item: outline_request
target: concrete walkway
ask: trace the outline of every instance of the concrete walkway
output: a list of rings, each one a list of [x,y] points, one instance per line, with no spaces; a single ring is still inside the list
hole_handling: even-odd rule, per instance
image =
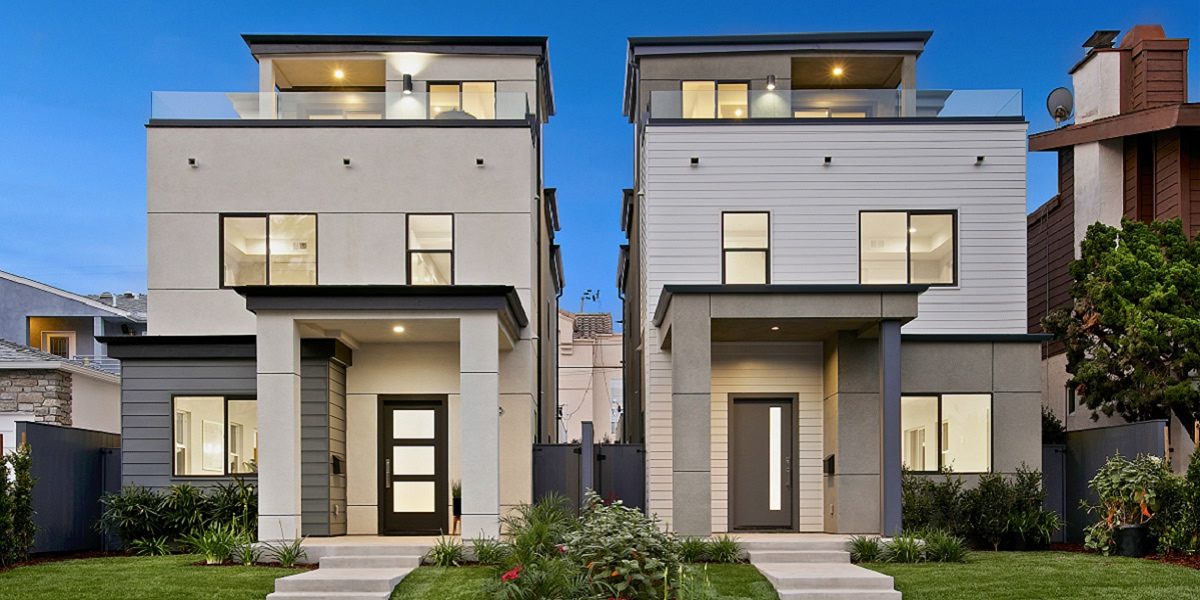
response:
[[[372,536],[348,536],[305,541],[304,546],[306,554],[305,563],[318,564],[318,569],[275,580],[275,592],[267,596],[268,600],[315,600],[321,598],[340,600],[387,600],[395,586],[419,565],[422,557],[434,543],[434,538],[392,538]]]
[[[895,590],[892,577],[851,564],[847,546],[849,538],[845,536],[814,534],[755,534],[738,537],[748,552],[750,561],[776,589],[781,600],[901,600],[902,594]]]

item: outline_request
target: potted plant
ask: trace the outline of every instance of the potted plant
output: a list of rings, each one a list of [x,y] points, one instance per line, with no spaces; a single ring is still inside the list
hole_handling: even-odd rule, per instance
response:
[[[1084,506],[1091,512],[1099,516],[1100,520],[1089,528],[1087,542],[1089,548],[1128,557],[1141,557],[1150,553],[1155,546],[1147,524],[1157,512],[1159,503],[1158,492],[1162,484],[1170,475],[1161,458],[1142,455],[1130,461],[1118,453],[1107,461],[1088,484],[1099,500],[1098,506]]]

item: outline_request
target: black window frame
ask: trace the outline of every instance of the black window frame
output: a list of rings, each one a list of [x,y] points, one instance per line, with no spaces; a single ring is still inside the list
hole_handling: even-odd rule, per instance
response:
[[[319,249],[320,245],[319,234],[319,217],[318,213],[294,212],[255,212],[253,213],[219,213],[218,265],[221,289],[234,289],[243,285],[231,285],[226,282],[225,257],[225,218],[260,218],[264,220],[264,227],[266,243],[264,258],[264,284],[250,284],[286,287],[301,287],[319,285],[320,268]],[[314,220],[314,278],[312,284],[271,284],[270,244],[271,238],[271,220],[272,216],[311,216]]]
[[[443,284],[413,284],[412,260],[413,254],[450,254],[450,281],[448,285],[455,285],[456,279],[456,264],[455,249],[457,245],[456,233],[457,221],[454,213],[437,212],[439,213],[406,213],[405,218],[405,233],[404,231],[406,285],[445,285]],[[449,250],[442,250],[412,249],[410,245],[411,227],[410,219],[414,216],[449,216],[451,221],[451,241]]]
[[[772,219],[770,211],[760,210],[740,210],[736,211],[722,211],[720,220],[721,238],[720,246],[721,250],[721,285],[760,285],[758,284],[727,284],[727,257],[730,252],[743,253],[760,252],[764,254],[764,280],[761,285],[770,284],[772,267],[771,257],[772,235]],[[766,229],[767,241],[765,248],[727,248],[725,242],[725,217],[732,214],[766,215],[767,221]]]
[[[912,285],[912,260],[911,255],[912,217],[926,215],[947,215],[951,216],[952,240],[952,253],[953,265],[951,283],[921,283],[917,285],[926,285],[933,287],[954,288],[959,286],[959,269],[960,271],[958,209],[916,209],[912,210],[896,209],[861,209],[858,214],[858,244],[857,248],[859,268],[859,284],[863,286],[863,249],[862,245],[863,237],[862,219],[864,214],[906,214],[905,228],[906,242],[905,256],[906,276],[904,284]]]
[[[943,393],[923,392],[905,392],[901,394],[901,398],[912,397],[937,397],[937,420],[935,428],[935,438],[937,462],[936,470],[917,470],[905,469],[912,473],[921,474],[937,474],[942,473],[944,468],[943,461],[942,439],[943,421],[943,408],[944,396],[956,396],[987,395],[989,399],[989,419],[988,428],[989,432],[988,447],[988,471],[952,471],[956,475],[979,475],[995,473],[995,392],[989,391],[987,392],[947,392]],[[901,427],[901,446],[903,455],[903,427]],[[901,422],[903,422],[903,413],[901,409]],[[901,456],[901,464],[905,458]]]
[[[177,479],[198,480],[225,479],[232,477],[250,477],[257,478],[259,472],[229,473],[229,401],[254,401],[256,405],[256,416],[258,409],[258,399],[255,395],[243,393],[228,393],[199,391],[191,393],[176,393],[171,395],[170,427],[171,473],[171,479]],[[222,473],[197,475],[177,473],[175,457],[177,400],[181,398],[219,398],[222,403]]]
[[[752,85],[752,81],[747,79],[687,79],[680,81],[681,102],[680,106],[682,110],[682,94],[685,93],[683,86],[684,83],[706,82],[713,82],[713,114],[708,117],[685,117],[680,113],[681,118],[696,120],[738,120],[749,119],[751,116],[751,101],[750,94],[753,90]],[[720,86],[723,84],[742,84],[746,85],[746,115],[743,117],[721,117],[719,114],[719,100]]]
[[[494,120],[498,118],[498,85],[497,80],[476,80],[434,80],[426,82],[426,112],[427,118],[431,119],[435,118],[432,112],[432,94],[429,87],[439,85],[453,85],[458,87],[458,99],[457,110],[461,112],[466,112],[463,108],[463,83],[490,83],[493,87],[493,115],[492,119],[484,119],[480,117],[475,118],[479,120]]]

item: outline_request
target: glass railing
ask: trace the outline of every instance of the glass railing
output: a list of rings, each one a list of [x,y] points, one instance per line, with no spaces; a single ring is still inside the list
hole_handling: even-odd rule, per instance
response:
[[[649,115],[651,119],[848,119],[917,117],[932,118],[976,117],[1022,117],[1022,92],[1018,90],[909,90],[887,89],[831,89],[827,90],[758,90],[742,93],[703,91],[652,91]]]
[[[152,92],[151,119],[168,120],[243,120],[266,119],[289,120],[472,120],[525,119],[530,110],[526,92],[465,93],[459,94],[383,92],[273,92],[269,93],[247,92]]]

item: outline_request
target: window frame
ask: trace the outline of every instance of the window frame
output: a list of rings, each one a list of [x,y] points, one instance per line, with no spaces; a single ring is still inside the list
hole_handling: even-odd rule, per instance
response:
[[[313,285],[319,285],[320,264],[319,255],[320,242],[319,237],[319,217],[318,213],[296,212],[255,212],[251,213],[219,213],[218,265],[220,276],[219,289],[234,289],[246,286],[230,285],[225,281],[225,218],[262,218],[264,222],[264,229],[266,237],[266,244],[264,258],[264,283],[256,285],[287,287],[303,287]],[[314,279],[312,284],[271,284],[270,267],[271,216],[311,216],[314,220]]]
[[[259,471],[240,473],[229,473],[229,401],[255,401],[256,416],[258,409],[256,395],[241,393],[224,394],[219,392],[199,391],[189,393],[175,393],[171,395],[170,427],[171,465],[172,470],[171,479],[194,480],[205,480],[226,479],[232,477],[250,477],[257,478]],[[177,404],[178,398],[215,398],[220,396],[222,404],[222,474],[207,474],[199,475],[181,474],[176,471],[175,453],[179,447],[176,438],[176,418],[179,411]],[[186,411],[189,415],[189,424],[191,424],[191,411]],[[185,445],[185,451],[190,447]]]
[[[458,89],[458,99],[457,110],[461,112],[465,112],[463,108],[464,99],[463,83],[490,83],[493,87],[493,115],[498,115],[498,80],[432,80],[425,83],[425,94],[426,98],[425,107],[427,118],[431,119],[435,118],[432,112],[432,93],[429,91],[431,86],[442,85],[455,85]],[[496,120],[499,116],[495,116],[491,119],[484,119],[476,116],[476,120]]]
[[[1074,415],[1078,409],[1078,399],[1076,386],[1069,382],[1065,384],[1066,415]]]
[[[771,260],[772,232],[772,216],[770,211],[736,210],[738,211],[721,211],[720,224],[721,238],[720,242],[721,258],[721,285],[767,285],[771,283],[772,264]],[[766,215],[767,221],[766,229],[767,241],[765,248],[726,248],[725,241],[725,215],[738,214]],[[764,282],[760,284],[727,284],[727,254],[731,252],[747,253],[752,252],[762,252],[765,258],[764,263]]]
[[[943,461],[945,450],[943,446],[943,431],[944,427],[943,412],[944,396],[961,396],[984,395],[988,396],[989,417],[988,430],[988,471],[952,471],[956,475],[979,475],[995,473],[995,391],[986,392],[903,392],[900,398],[909,397],[937,397],[937,419],[934,438],[932,442],[936,447],[937,464],[935,470],[910,470],[911,473],[928,475],[942,473],[944,468]],[[901,460],[903,464],[903,444],[904,432],[901,426]],[[925,442],[930,443],[929,437],[927,434]]]
[[[67,339],[68,351],[68,355],[61,358],[69,360],[76,356],[77,346],[77,339],[75,331],[63,330],[43,330],[39,333],[41,338],[40,343],[41,347],[40,350],[48,354],[54,354],[51,350],[51,345],[50,340],[55,337]]]
[[[859,285],[927,285],[931,287],[954,288],[959,287],[959,244],[958,209],[860,209],[858,213],[858,241],[857,248],[859,268]],[[905,229],[906,241],[905,257],[906,275],[906,281],[902,284],[863,284],[863,233],[862,218],[864,214],[884,214],[902,213],[906,215]],[[952,240],[952,246],[951,250],[953,259],[952,280],[948,283],[923,283],[913,284],[912,279],[912,259],[911,255],[912,219],[913,215],[947,215],[951,216]]]
[[[680,79],[679,88],[681,95],[681,110],[682,108],[682,94],[686,93],[682,86],[686,83],[713,83],[713,114],[708,117],[684,117],[681,113],[680,118],[701,121],[706,119],[711,120],[743,120],[751,118],[751,102],[750,94],[753,90],[753,82],[748,79]],[[719,110],[720,87],[723,84],[746,84],[746,115],[742,117],[720,117]]]
[[[456,234],[457,220],[454,213],[441,213],[405,213],[405,229],[404,234],[406,285],[413,285],[412,254],[450,254],[450,283],[438,285],[456,285],[456,259],[455,255],[457,244]],[[451,226],[450,232],[451,238],[449,250],[434,250],[412,249],[410,245],[411,227],[410,218],[414,216],[450,216]]]

